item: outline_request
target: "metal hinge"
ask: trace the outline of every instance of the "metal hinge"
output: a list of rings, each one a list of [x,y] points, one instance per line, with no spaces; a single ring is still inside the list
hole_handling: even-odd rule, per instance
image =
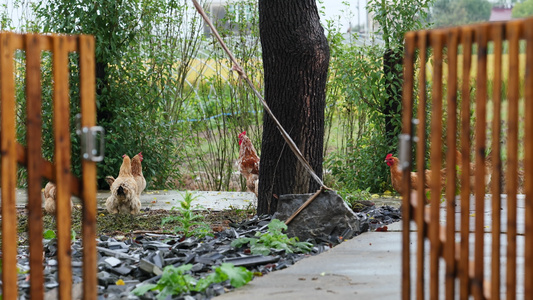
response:
[[[76,133],[80,136],[81,142],[81,146],[82,158],[89,161],[98,162],[103,161],[104,157],[104,135],[105,131],[103,127],[99,126],[85,127],[81,127],[81,115],[77,113],[77,128]],[[97,138],[99,134],[99,139]]]
[[[411,134],[400,134],[399,137],[399,154],[398,154],[400,162],[399,169],[402,171],[410,167],[411,162],[411,158],[410,154],[412,142],[417,142],[419,138]],[[419,119],[412,119],[413,128],[413,132],[415,132],[414,128],[419,124]]]

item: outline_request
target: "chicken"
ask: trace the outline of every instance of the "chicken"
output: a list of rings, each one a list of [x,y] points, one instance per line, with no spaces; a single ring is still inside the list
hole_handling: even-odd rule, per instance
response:
[[[393,187],[400,195],[403,191],[402,186],[402,172],[399,167],[400,162],[398,158],[393,156],[389,152],[385,159],[386,164],[389,166],[390,170],[391,179],[391,183]],[[411,187],[416,190],[417,189],[418,173],[414,172],[410,172],[410,177]]]
[[[401,194],[403,190],[402,187],[402,172],[399,168],[399,158],[393,157],[390,153],[386,155],[385,161],[390,168],[391,182],[393,187],[397,192]],[[434,172],[433,170],[424,170],[424,189],[426,192],[429,191],[430,186]],[[418,177],[420,175],[416,172],[410,172],[410,178],[411,186],[413,190],[418,190]],[[442,168],[444,169],[439,170],[438,175],[441,180],[441,189],[445,187],[446,172],[446,168]]]
[[[137,184],[132,173],[131,159],[127,155],[123,155],[123,162],[120,168],[119,175],[113,182],[111,186],[111,194],[106,201],[106,207],[109,212],[115,214],[119,213],[136,214],[140,211],[141,205],[139,196],[137,192],[138,190]]]
[[[236,163],[238,169],[242,176],[246,177],[246,183],[248,191],[254,192],[256,196],[258,195],[259,167],[260,163],[260,159],[250,139],[246,135],[246,131],[244,131],[238,136],[239,140],[239,147],[240,145],[239,155],[238,159]]]
[[[492,162],[489,154],[485,159],[485,186],[488,191],[490,191],[490,187],[489,184],[491,180],[492,170]],[[476,168],[476,164],[469,161],[469,179],[470,191],[473,192],[475,188]],[[458,167],[458,177],[459,181],[462,171],[462,155],[460,151],[456,150],[456,159]]]
[[[146,181],[143,175],[142,170],[142,166],[141,161],[142,163],[143,157],[142,152],[140,152],[131,159],[132,174],[135,180],[137,185],[138,191],[137,191],[139,196],[146,187]],[[110,188],[115,180],[113,176],[106,176],[105,178],[106,182],[109,184]]]
[[[56,209],[56,186],[53,182],[48,182],[45,187],[43,192],[45,200],[45,204],[44,208],[47,213],[53,215],[55,215]],[[71,199],[71,209],[73,206],[73,204]]]
[[[142,192],[146,187],[146,181],[143,175],[142,170],[142,165],[141,163],[143,159],[142,151],[132,158],[131,165],[132,173],[137,185],[137,194],[139,197]]]

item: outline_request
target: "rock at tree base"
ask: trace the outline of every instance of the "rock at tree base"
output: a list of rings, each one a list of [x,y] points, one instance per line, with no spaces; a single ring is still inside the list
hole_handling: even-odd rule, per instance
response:
[[[286,233],[289,237],[297,236],[301,242],[310,239],[324,239],[335,240],[348,239],[360,233],[360,221],[357,216],[348,206],[338,194],[332,191],[325,190],[294,218],[289,224]],[[314,194],[289,194],[279,196],[277,211],[273,217],[282,221],[286,220],[305,202]]]

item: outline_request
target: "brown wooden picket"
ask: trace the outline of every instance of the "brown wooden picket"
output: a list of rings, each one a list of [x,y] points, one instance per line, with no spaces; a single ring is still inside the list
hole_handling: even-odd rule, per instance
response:
[[[513,299],[533,296],[533,115],[533,18],[505,22],[485,23],[440,29],[408,32],[405,36],[404,73],[401,146],[403,173],[403,210],[402,299],[469,299]],[[440,176],[432,176],[427,184],[424,176],[419,176],[415,186],[410,186],[409,175],[412,170],[421,174],[428,168],[435,172],[445,168],[446,179],[443,187]],[[518,215],[519,193],[525,194],[525,215]],[[411,219],[416,226],[416,233],[411,233]],[[523,236],[524,243],[517,242],[517,236]]]
[[[29,241],[30,251],[30,299],[44,299],[42,197],[41,193],[42,179],[45,178],[56,183],[57,191],[57,200],[56,222],[57,226],[58,292],[60,299],[70,299],[72,294],[71,241],[71,215],[70,198],[72,194],[82,199],[83,224],[82,230],[83,248],[83,299],[95,299],[97,295],[96,228],[96,162],[82,159],[82,169],[83,177],[81,181],[71,174],[71,150],[69,124],[70,120],[69,73],[69,53],[76,51],[79,55],[81,127],[92,127],[96,124],[94,41],[94,37],[83,35],[76,36],[56,35],[20,34],[0,32],[0,45],[1,157],[2,241],[2,299],[18,299],[17,270],[17,218],[15,197],[17,164],[27,168]],[[41,65],[41,51],[51,51],[53,59],[53,102],[54,162],[48,162],[42,158]],[[15,111],[15,85],[14,54],[18,50],[26,51],[26,80],[27,124],[16,124]],[[26,148],[16,141],[16,126],[27,126]]]

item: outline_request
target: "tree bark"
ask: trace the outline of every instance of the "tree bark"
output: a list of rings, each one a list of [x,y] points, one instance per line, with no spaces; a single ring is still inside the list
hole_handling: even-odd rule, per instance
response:
[[[274,114],[292,138],[317,175],[322,178],[324,127],[325,91],[329,61],[329,47],[323,29],[320,24],[318,12],[315,0],[259,0],[260,31],[265,79],[265,99]],[[271,117],[264,113],[263,131],[259,181],[258,214],[273,214],[277,208],[277,196],[284,194],[295,194],[315,192],[320,186],[308,173],[285,142]]]

